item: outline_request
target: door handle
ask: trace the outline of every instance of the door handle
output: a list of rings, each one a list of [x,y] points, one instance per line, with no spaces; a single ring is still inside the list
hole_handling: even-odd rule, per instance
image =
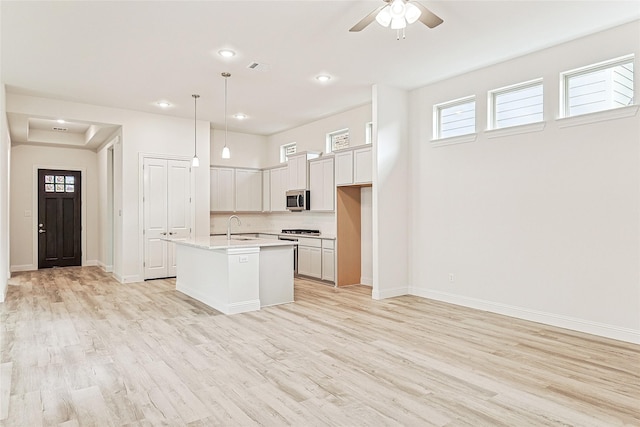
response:
[[[173,232],[169,232],[169,235],[173,235],[174,233]]]
[[[39,229],[38,232],[41,233],[46,233],[46,230],[42,229]]]
[[[167,235],[167,233],[165,232],[163,232],[159,234],[163,235]]]

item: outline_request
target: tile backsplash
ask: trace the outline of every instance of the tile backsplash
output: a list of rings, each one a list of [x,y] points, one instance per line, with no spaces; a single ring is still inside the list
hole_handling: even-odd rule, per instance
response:
[[[322,234],[336,235],[336,226],[335,213],[331,212],[281,212],[279,213],[238,213],[237,215],[241,220],[241,225],[239,226],[234,222],[232,226],[232,232],[278,231],[282,229],[290,228],[319,229]],[[233,214],[216,214],[210,214],[210,233],[226,233],[228,217]]]

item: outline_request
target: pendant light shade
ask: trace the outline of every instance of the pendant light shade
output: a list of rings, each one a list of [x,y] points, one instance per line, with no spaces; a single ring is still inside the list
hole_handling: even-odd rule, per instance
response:
[[[227,105],[228,101],[227,90],[227,80],[232,74],[225,72],[220,75],[225,79],[224,102],[224,108],[225,130],[225,141],[224,146],[222,152],[222,159],[230,159],[230,151],[227,145],[228,127],[228,123]]]
[[[194,156],[192,160],[192,167],[199,167],[199,159],[197,156],[197,99],[201,96],[197,94],[193,94],[192,96],[194,99]]]

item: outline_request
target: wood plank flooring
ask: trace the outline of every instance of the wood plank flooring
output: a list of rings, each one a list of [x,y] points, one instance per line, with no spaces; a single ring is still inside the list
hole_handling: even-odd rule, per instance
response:
[[[640,426],[640,346],[633,345],[410,296],[372,301],[370,288],[358,286],[337,289],[310,281],[296,280],[295,303],[267,308],[257,312],[227,316],[175,291],[174,279],[121,285],[93,266],[20,273],[11,279],[6,302],[0,305],[0,425],[5,426],[393,426]]]

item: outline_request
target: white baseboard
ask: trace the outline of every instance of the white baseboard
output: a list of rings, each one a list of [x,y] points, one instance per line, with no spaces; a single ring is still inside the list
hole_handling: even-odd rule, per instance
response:
[[[98,266],[98,261],[96,260],[86,260],[83,266]]]
[[[127,276],[123,276],[121,281],[120,279],[121,284],[122,283],[132,283],[141,282],[145,280],[139,275],[131,275]]]
[[[32,264],[27,264],[29,265],[13,265],[9,268],[11,272],[32,271],[37,270],[37,267]]]
[[[404,287],[394,288],[390,289],[378,290],[374,288],[372,294],[372,299],[378,300],[395,297],[405,295],[407,295],[409,291],[409,287]]]
[[[373,286],[373,278],[371,277],[367,277],[361,276],[360,280],[360,284],[364,285]]]
[[[411,288],[409,293],[412,295],[449,303],[490,312],[562,328],[627,342],[636,344],[640,344],[640,330],[637,330],[589,321],[582,319],[514,306],[437,291]]]
[[[107,265],[100,261],[97,261],[97,266],[103,270],[104,272],[111,273],[113,272],[113,266],[111,265]]]

